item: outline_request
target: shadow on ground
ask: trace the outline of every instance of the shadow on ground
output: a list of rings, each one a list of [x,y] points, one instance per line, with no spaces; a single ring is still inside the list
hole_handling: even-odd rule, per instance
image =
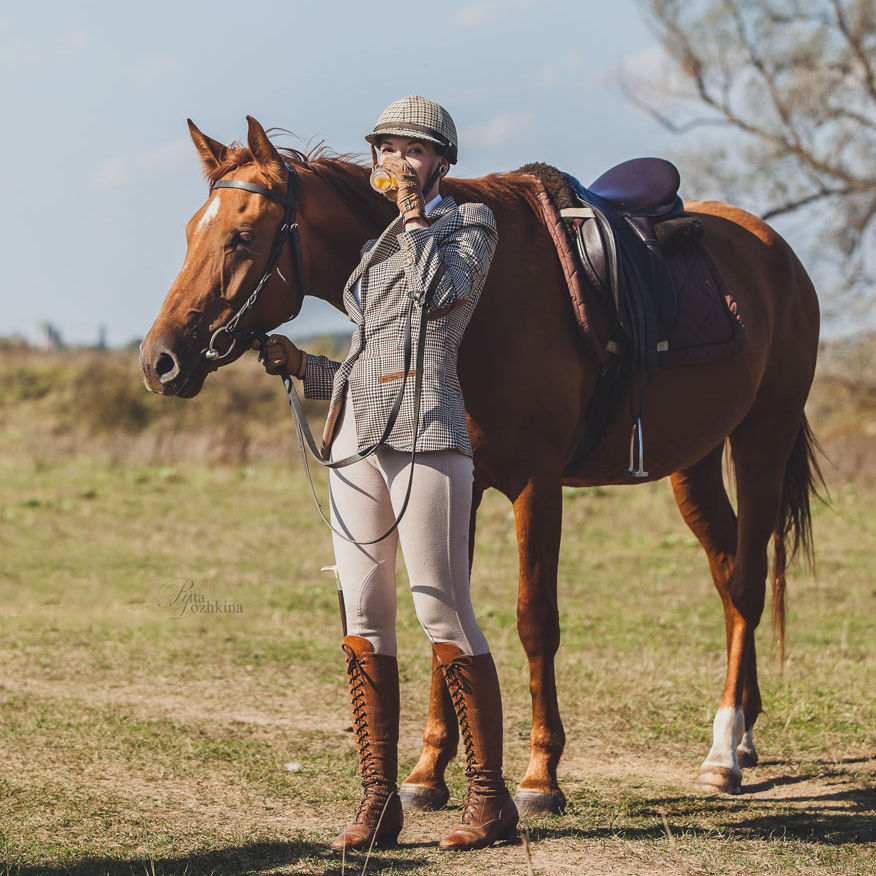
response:
[[[677,837],[714,838],[716,831],[738,839],[759,840],[792,839],[819,845],[855,844],[862,845],[876,843],[876,788],[868,784],[868,777],[845,769],[843,765],[869,762],[873,758],[849,758],[844,760],[815,762],[816,769],[796,775],[779,775],[744,785],[742,795],[733,796],[684,793],[659,796],[644,796],[623,802],[623,808],[610,804],[605,808],[604,826],[584,828],[570,825],[566,819],[556,825],[543,820],[530,828],[530,839],[536,843],[546,840],[575,838],[590,839],[657,840],[665,837],[667,828]],[[579,800],[571,797],[570,802],[581,806],[583,815],[590,802],[585,795]],[[776,788],[787,789],[779,796],[756,796]]]
[[[153,876],[232,876],[243,876],[275,870],[286,865],[298,865],[304,860],[310,864],[313,872],[325,876],[340,876],[344,873],[359,872],[365,859],[364,853],[347,857],[344,869],[340,854],[331,852],[323,842],[294,841],[258,843],[248,846],[233,847],[180,856],[175,858],[143,859],[86,858],[66,865],[35,865],[16,867],[13,863],[8,876],[133,876]],[[428,861],[420,855],[405,856],[406,849],[416,849],[423,844],[400,846],[390,859],[377,851],[370,856],[368,871],[375,872],[385,868],[401,873],[424,866]]]

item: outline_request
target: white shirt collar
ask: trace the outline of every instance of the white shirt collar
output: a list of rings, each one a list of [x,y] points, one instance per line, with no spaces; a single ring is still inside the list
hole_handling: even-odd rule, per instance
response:
[[[428,204],[425,205],[425,213],[428,215],[443,199],[443,198],[439,192]]]

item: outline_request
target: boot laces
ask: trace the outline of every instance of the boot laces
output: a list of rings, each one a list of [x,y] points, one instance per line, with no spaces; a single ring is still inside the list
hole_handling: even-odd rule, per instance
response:
[[[390,796],[389,789],[382,785],[374,784],[367,787],[360,802],[355,819],[355,823],[372,824],[375,815],[381,818]]]
[[[442,665],[444,676],[459,726],[459,731],[465,751],[465,774],[469,781],[468,790],[468,797],[477,796],[475,780],[481,776],[477,761],[468,713],[468,707],[465,701],[464,680],[459,666],[464,657]]]
[[[370,789],[374,786],[380,786],[380,777],[374,758],[367,722],[365,695],[365,679],[361,661],[351,647],[344,643],[343,647],[347,660],[347,669],[353,716],[353,726],[359,757],[359,761],[363,787],[366,789],[366,795],[360,807],[360,811],[368,798]]]

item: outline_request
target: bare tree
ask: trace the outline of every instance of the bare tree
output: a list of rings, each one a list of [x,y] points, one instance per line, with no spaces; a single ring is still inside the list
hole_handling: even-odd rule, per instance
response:
[[[623,83],[628,97],[669,129],[697,140],[691,150],[698,184],[769,219],[795,216],[812,260],[832,259],[834,282],[853,294],[834,297],[835,302],[869,309],[876,286],[876,260],[871,254],[876,228],[876,0],[638,0],[671,63],[661,76],[647,80],[640,75]]]

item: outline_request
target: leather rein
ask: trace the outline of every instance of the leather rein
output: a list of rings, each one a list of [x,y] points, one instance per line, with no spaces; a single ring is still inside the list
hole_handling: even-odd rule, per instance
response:
[[[326,459],[318,450],[290,374],[284,366],[279,370],[295,422],[298,442],[310,490],[321,518],[336,536],[352,544],[371,545],[383,540],[397,528],[408,506],[412,485],[421,398],[429,295],[425,293],[411,300],[406,314],[403,379],[380,438],[366,449],[339,460]],[[409,478],[402,507],[392,526],[379,537],[365,541],[357,541],[335,528],[325,514],[315,492],[307,457],[307,450],[320,465],[332,469],[345,467],[368,457],[381,447],[391,434],[402,404],[412,357],[412,322],[415,305],[420,307],[419,333],[416,354],[414,397],[414,434],[412,442]],[[265,186],[238,180],[218,180],[210,189],[223,188],[237,189],[260,195],[284,206],[284,219],[278,229],[265,271],[246,301],[228,322],[215,329],[206,348],[201,353],[210,360],[222,360],[230,354],[238,340],[247,345],[254,339],[260,342],[259,361],[264,359],[268,335],[257,329],[240,329],[239,322],[255,305],[275,270],[282,276],[277,267],[281,253],[288,240],[292,241],[292,257],[299,297],[290,319],[298,317],[308,288],[303,269],[299,227],[296,219],[299,206],[297,170],[286,162],[288,175],[286,196]],[[225,333],[231,342],[227,350],[220,354],[215,346],[216,338]]]

